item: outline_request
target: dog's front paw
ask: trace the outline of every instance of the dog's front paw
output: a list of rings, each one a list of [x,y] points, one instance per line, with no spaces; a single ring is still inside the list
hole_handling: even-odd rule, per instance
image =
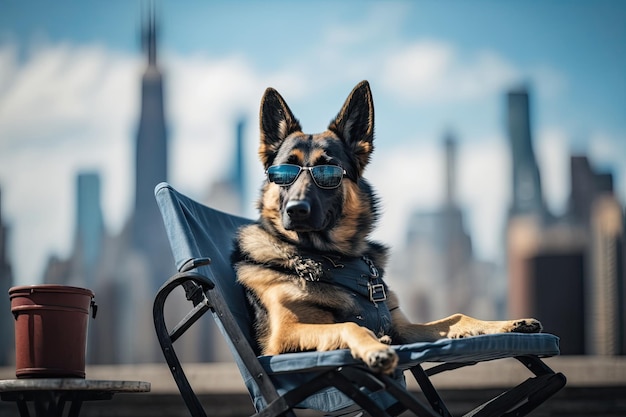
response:
[[[390,348],[385,348],[387,349],[375,350],[370,352],[365,356],[364,360],[368,366],[373,370],[377,372],[387,373],[391,373],[395,368],[398,362],[398,357],[394,350]]]
[[[543,330],[543,326],[538,320],[534,319],[522,319],[518,320],[511,321],[511,326],[508,330],[509,332],[522,333],[539,333]]]

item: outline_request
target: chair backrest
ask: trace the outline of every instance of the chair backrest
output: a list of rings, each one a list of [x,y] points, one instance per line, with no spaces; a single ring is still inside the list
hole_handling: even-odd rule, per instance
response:
[[[235,235],[239,227],[246,224],[252,223],[252,220],[225,213],[203,205],[185,196],[166,183],[160,183],[155,189],[155,196],[161,212],[177,269],[180,271],[187,262],[193,259],[210,258],[212,263],[208,266],[202,266],[198,268],[197,272],[211,279],[220,291],[248,342],[252,346],[256,346],[252,333],[252,324],[244,289],[236,280],[236,274],[232,266],[231,257]]]

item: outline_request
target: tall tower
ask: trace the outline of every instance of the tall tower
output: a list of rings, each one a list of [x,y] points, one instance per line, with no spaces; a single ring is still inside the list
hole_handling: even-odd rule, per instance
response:
[[[445,205],[448,207],[453,207],[456,203],[456,169],[457,165],[456,163],[457,145],[454,136],[449,132],[444,139],[446,159],[445,160],[446,195],[446,200]]]
[[[246,188],[245,177],[246,173],[245,169],[244,152],[245,147],[244,144],[244,139],[245,119],[241,118],[237,123],[236,130],[236,142],[235,165],[235,171],[233,174],[233,181],[239,196],[239,213],[244,214],[246,209],[244,205],[246,193]]]
[[[472,277],[468,270],[473,258],[471,237],[467,234],[464,224],[463,213],[457,203],[456,188],[457,155],[457,139],[451,131],[444,136],[444,146],[445,156],[444,163],[445,169],[446,195],[443,207],[440,211],[440,224],[437,230],[443,240],[442,254],[444,259],[443,268],[445,279],[448,286],[448,305],[452,306],[457,311],[468,311],[471,297]]]
[[[511,144],[513,168],[512,177],[513,200],[511,208],[511,215],[534,214],[542,216],[546,214],[543,198],[539,171],[532,144],[529,98],[527,90],[522,88],[508,93],[507,98],[508,112],[507,116],[508,128],[508,136]]]
[[[100,178],[98,174],[94,172],[83,172],[78,175],[77,180],[77,205],[76,209],[77,216],[74,246],[74,256],[79,255],[80,265],[80,270],[84,275],[85,282],[81,284],[91,289],[93,282],[94,269],[101,253],[104,235],[104,222],[101,208],[100,189]]]
[[[147,58],[147,65],[142,80],[141,110],[136,145],[136,172],[135,203],[132,221],[132,241],[135,248],[147,254],[159,253],[165,233],[161,218],[154,197],[154,187],[160,182],[167,180],[167,136],[164,112],[164,106],[162,76],[157,66],[157,49],[156,44],[157,32],[154,9],[150,7],[147,18],[142,29],[142,45]]]

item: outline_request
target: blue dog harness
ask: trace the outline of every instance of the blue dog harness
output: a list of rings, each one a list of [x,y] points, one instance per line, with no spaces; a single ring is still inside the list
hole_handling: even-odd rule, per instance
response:
[[[379,337],[390,334],[391,328],[391,316],[386,303],[388,287],[383,281],[378,270],[370,258],[366,256],[359,258],[333,258],[327,256],[315,257],[316,261],[321,261],[323,272],[320,282],[327,283],[339,286],[351,294],[358,311],[348,312],[336,317],[338,322],[352,321],[371,330]]]

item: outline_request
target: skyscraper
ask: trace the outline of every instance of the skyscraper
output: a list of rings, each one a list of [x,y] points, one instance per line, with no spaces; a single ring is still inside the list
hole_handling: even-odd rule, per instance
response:
[[[541,216],[546,215],[539,171],[533,147],[532,140],[529,96],[526,89],[511,90],[507,95],[507,122],[508,132],[512,153],[512,181],[513,199],[511,209],[511,215],[526,214],[537,214]]]
[[[76,213],[77,217],[75,234],[74,249],[74,253],[78,255],[79,267],[81,274],[85,274],[83,283],[78,284],[91,288],[94,283],[94,271],[100,255],[102,248],[104,236],[104,225],[101,205],[100,188],[100,178],[98,174],[94,172],[86,172],[78,175],[77,180],[77,206]]]
[[[157,184],[167,180],[168,164],[167,128],[165,118],[163,86],[163,78],[158,67],[157,56],[157,37],[158,33],[154,5],[150,5],[142,27],[142,46],[146,59],[146,65],[141,84],[141,107],[136,140],[135,157],[135,206],[128,225],[130,244],[134,253],[139,257],[143,258],[150,289],[154,294],[170,273],[174,272],[173,261],[162,219],[154,197],[154,189]]]
[[[134,248],[146,254],[156,261],[153,256],[162,252],[167,245],[165,232],[160,214],[154,198],[154,187],[160,182],[167,180],[167,137],[164,108],[163,85],[162,76],[157,66],[157,31],[154,8],[150,7],[142,35],[142,46],[147,59],[147,65],[142,79],[141,96],[141,111],[139,121],[136,144],[136,156],[135,203],[132,218],[132,240]]]

